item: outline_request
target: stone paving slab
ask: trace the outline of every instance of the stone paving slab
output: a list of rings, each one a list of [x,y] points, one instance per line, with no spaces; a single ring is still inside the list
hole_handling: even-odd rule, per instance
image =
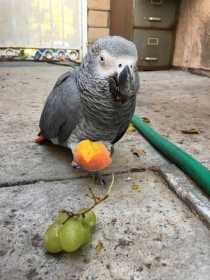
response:
[[[21,143],[17,142],[11,146],[7,144],[1,143],[0,158],[1,158],[0,167],[1,169],[0,174],[0,186],[12,185],[38,181],[42,180],[46,181],[59,180],[83,176],[87,176],[87,173],[80,170],[76,170],[71,167],[72,156],[70,150],[52,145],[38,145],[32,142],[28,143]],[[115,152],[113,158],[113,163],[103,173],[124,172],[136,168],[145,168],[155,164],[159,166],[165,162],[163,158],[139,135],[136,131],[133,138],[130,136],[126,136],[123,141],[115,145]],[[132,153],[132,149],[144,150],[145,154],[139,157],[138,157]],[[128,141],[129,138],[134,140]]]
[[[39,131],[38,129],[39,120],[44,103],[56,80],[62,74],[70,69],[67,67],[56,66],[47,64],[25,63],[20,67],[21,64],[6,63],[4,68],[1,62],[0,69],[0,112],[1,134],[0,146],[3,143],[7,144],[11,146],[17,142],[23,144],[31,141]]]
[[[112,165],[102,172],[103,174],[120,173],[131,173],[136,170],[155,169],[166,181],[171,189],[210,227],[210,211],[209,200],[203,192],[181,171],[174,165],[169,162],[160,155],[142,136],[136,132],[131,135],[127,134],[120,143],[116,145]],[[71,154],[69,150],[52,145],[45,145],[41,146],[32,142],[30,143],[17,143],[12,146],[6,145],[0,152],[0,158],[2,159],[0,163],[0,187],[33,183],[41,181],[49,181],[70,179],[89,176],[91,175],[81,170],[76,170],[71,167]],[[133,154],[132,150],[143,151],[146,153],[138,157]],[[210,168],[209,160],[202,163],[208,168]],[[14,149],[11,153],[10,149]]]
[[[41,182],[25,186],[1,188],[0,197],[0,253],[1,257],[0,266],[0,280],[19,279],[23,280],[62,279],[94,279],[105,280],[114,279],[129,280],[133,279],[168,280],[205,280],[209,279],[210,269],[209,261],[210,255],[210,237],[208,229],[190,211],[166,186],[164,182],[158,175],[151,171],[146,171],[128,174],[117,175],[111,196],[106,201],[95,209],[98,219],[96,232],[91,243],[77,253],[71,254],[61,254],[56,257],[47,254],[42,246],[41,236],[57,211],[62,208],[73,210],[89,205],[91,201],[86,196],[89,186],[93,187],[94,192],[100,195],[105,192],[104,188],[92,185],[92,180],[87,178],[69,180],[61,182]],[[100,240],[106,249],[97,254],[95,248]],[[140,191],[135,191],[130,187],[134,182],[140,185]]]
[[[116,147],[112,165],[103,173],[107,174],[116,173],[116,180],[113,192],[110,198],[96,209],[98,220],[97,230],[92,243],[74,255],[62,254],[56,258],[45,253],[41,244],[41,236],[54,215],[61,208],[73,209],[85,206],[89,201],[86,197],[88,186],[92,186],[93,180],[83,172],[70,168],[71,156],[69,151],[53,146],[38,146],[32,141],[38,130],[38,123],[43,104],[57,77],[69,68],[42,64],[2,64],[0,66],[0,137],[0,256],[0,279],[32,279],[36,280],[49,279],[81,279],[90,280],[99,279],[136,280],[143,279],[148,280],[189,279],[204,280],[209,279],[210,236],[207,228],[177,197],[175,193],[203,218],[206,222],[210,221],[209,211],[203,211],[209,200],[181,171],[162,157],[136,132],[131,135],[126,135]],[[206,129],[209,116],[207,100],[210,80],[208,78],[200,77],[179,71],[141,72],[142,89],[138,99],[136,113],[151,118],[152,124],[159,132],[203,161],[209,167],[209,154],[203,151],[208,150],[210,132]],[[183,136],[178,130],[193,126],[202,130],[198,135]],[[96,253],[95,247],[98,241],[102,241],[106,249],[99,254]],[[145,150],[145,154],[137,157],[131,153],[131,148]],[[136,192],[131,189],[131,183],[140,183],[140,191]],[[94,186],[95,191],[100,193],[105,191],[103,187]],[[192,205],[186,197],[195,197]],[[184,105],[179,107],[181,97]],[[155,167],[156,172],[148,171]]]

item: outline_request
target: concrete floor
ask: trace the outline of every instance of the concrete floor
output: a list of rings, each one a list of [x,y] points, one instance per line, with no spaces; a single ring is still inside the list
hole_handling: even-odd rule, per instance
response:
[[[116,180],[110,198],[95,209],[98,219],[96,232],[91,243],[75,254],[47,255],[42,245],[42,235],[52,218],[60,208],[77,209],[92,203],[87,196],[89,185],[100,195],[106,190],[95,185],[85,172],[72,170],[70,165],[71,157],[69,152],[60,148],[49,146],[38,146],[32,141],[37,132],[40,113],[44,102],[57,77],[62,73],[68,71],[66,67],[43,64],[17,64],[1,64],[0,71],[0,122],[1,126],[0,149],[0,260],[0,280],[17,279],[66,279],[107,280],[111,279],[122,280],[166,280],[185,279],[208,280],[210,272],[210,233],[208,229],[170,189],[170,180],[166,182],[159,173],[152,170],[160,168],[167,178],[174,176],[182,186],[194,193],[198,191],[183,174],[163,158],[136,132],[131,135],[126,135],[117,146],[112,165],[105,172],[109,181],[110,175],[114,171]],[[138,98],[136,113],[149,118],[153,127],[210,167],[209,149],[210,145],[210,98],[209,93],[210,79],[179,71],[162,71],[158,72],[141,72],[141,92]],[[201,132],[195,135],[182,134],[181,130],[195,128]],[[138,158],[131,152],[132,148],[145,150],[145,154]],[[95,248],[100,240],[105,248],[98,253]],[[139,191],[131,189],[133,183],[140,185]]]
[[[141,114],[141,116],[146,116],[150,118],[152,125],[158,132],[190,153],[198,159],[202,161],[209,161],[210,157],[208,152],[210,149],[210,78],[191,74],[187,72],[177,71],[159,71],[157,72],[141,73],[141,79],[142,85],[141,92],[138,101],[137,112]],[[189,130],[194,128],[199,131],[199,134],[183,134],[181,130]]]

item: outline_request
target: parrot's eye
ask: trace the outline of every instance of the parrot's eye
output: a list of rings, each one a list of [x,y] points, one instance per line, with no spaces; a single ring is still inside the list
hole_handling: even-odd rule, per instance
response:
[[[131,70],[133,67],[133,65],[130,65]]]
[[[122,64],[118,64],[118,67],[121,68],[122,66]]]
[[[100,61],[103,62],[104,62],[104,57],[102,56],[100,56]]]

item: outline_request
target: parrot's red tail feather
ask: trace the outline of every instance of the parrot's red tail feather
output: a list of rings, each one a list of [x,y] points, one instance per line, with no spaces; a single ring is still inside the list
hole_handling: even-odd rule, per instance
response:
[[[42,144],[47,141],[47,137],[46,139],[43,135],[37,135],[35,139],[34,138],[34,142],[38,144]]]

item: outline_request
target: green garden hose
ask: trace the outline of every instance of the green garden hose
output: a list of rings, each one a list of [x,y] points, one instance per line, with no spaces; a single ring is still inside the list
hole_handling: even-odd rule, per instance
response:
[[[146,124],[142,119],[137,116],[133,116],[132,123],[136,128],[142,136],[144,136],[147,141],[151,144],[161,153],[169,160],[178,166],[185,173],[193,180],[210,196],[210,171],[198,161],[181,149],[163,137],[159,135],[156,131]]]

